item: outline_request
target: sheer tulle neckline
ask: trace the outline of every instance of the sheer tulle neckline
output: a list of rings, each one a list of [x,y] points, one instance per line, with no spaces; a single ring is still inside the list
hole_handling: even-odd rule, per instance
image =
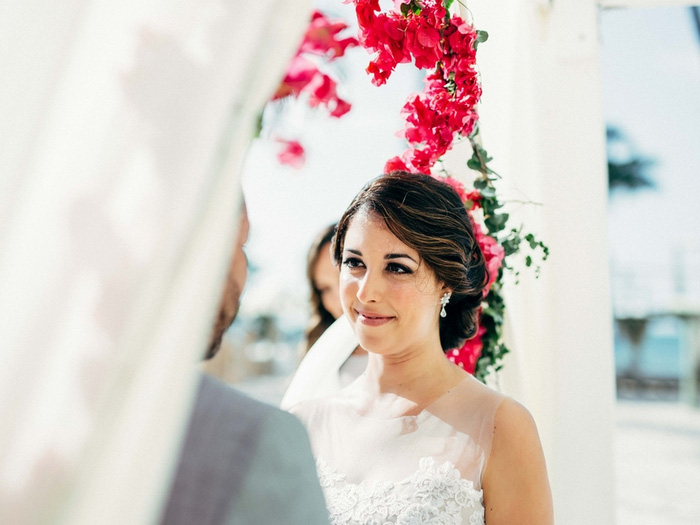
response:
[[[451,388],[430,401],[422,405],[414,403],[406,398],[392,394],[385,394],[381,402],[371,398],[361,386],[367,379],[363,374],[355,381],[346,387],[345,391],[346,398],[353,409],[354,415],[368,419],[385,420],[408,420],[419,421],[431,415],[430,409],[443,402],[452,394],[464,387],[471,380],[475,379],[471,376],[467,376],[462,379]]]

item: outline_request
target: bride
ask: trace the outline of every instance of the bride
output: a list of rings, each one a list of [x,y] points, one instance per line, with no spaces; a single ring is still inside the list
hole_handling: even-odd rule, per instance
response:
[[[527,410],[516,402],[493,391],[444,357],[444,353],[476,333],[480,304],[487,271],[462,202],[452,187],[429,176],[395,172],[374,179],[356,196],[339,223],[333,247],[334,258],[340,265],[340,288],[342,307],[362,347],[370,353],[366,371],[350,385],[330,396],[297,404],[291,411],[301,418],[308,429],[333,524],[548,524],[553,522],[552,502],[543,453],[534,421]]]

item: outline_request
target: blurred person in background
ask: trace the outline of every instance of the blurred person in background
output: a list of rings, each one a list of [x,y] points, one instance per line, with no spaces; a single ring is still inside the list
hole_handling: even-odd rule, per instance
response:
[[[335,232],[336,224],[334,223],[323,229],[314,240],[309,250],[307,258],[307,277],[310,288],[311,317],[305,334],[306,338],[304,351],[307,352],[332,323],[343,314],[338,287],[339,270],[332,260],[330,248],[332,239]]]
[[[180,455],[161,522],[168,525],[265,524],[328,525],[328,518],[307,435],[301,423],[293,416],[276,408],[251,399],[224,383],[202,373]],[[247,261],[243,248],[248,236],[249,225],[246,210],[243,206],[238,235],[222,298],[205,356],[209,360],[218,352],[224,334],[236,317],[247,274]]]
[[[339,294],[339,268],[332,258],[331,245],[337,224],[333,223],[319,233],[309,249],[307,260],[307,277],[310,288],[311,317],[306,333],[306,338],[304,351],[308,352],[326,330],[339,318],[343,316],[343,312]],[[367,352],[357,345],[350,355],[340,363],[337,372],[339,381],[338,388],[342,388],[353,381],[364,371],[368,359]]]

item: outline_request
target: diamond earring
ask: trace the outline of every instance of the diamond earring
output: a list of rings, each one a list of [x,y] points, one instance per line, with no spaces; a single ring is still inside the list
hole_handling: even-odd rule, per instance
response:
[[[440,300],[442,307],[440,312],[440,316],[444,318],[445,318],[447,314],[445,308],[446,305],[448,304],[451,297],[451,292],[445,292],[441,298]]]

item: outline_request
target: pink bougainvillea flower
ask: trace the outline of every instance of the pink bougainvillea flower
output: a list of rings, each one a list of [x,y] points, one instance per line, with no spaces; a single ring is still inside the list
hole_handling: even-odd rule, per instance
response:
[[[473,210],[477,209],[481,207],[481,203],[482,197],[479,192],[475,190],[467,193],[467,200],[465,204],[468,204],[468,209]]]
[[[315,64],[302,56],[296,56],[292,62],[283,80],[272,100],[290,96],[298,97],[303,93],[308,94],[310,107],[323,106],[327,107],[331,115],[338,118],[351,110],[351,104],[337,96],[337,82],[325,73],[321,72]]]
[[[408,168],[403,160],[399,156],[395,156],[386,163],[384,167],[384,172],[389,173],[396,170],[403,171],[408,171]]]
[[[480,324],[474,337],[465,341],[461,348],[448,350],[446,354],[449,360],[459,366],[472,375],[475,373],[477,363],[481,355],[483,348],[483,337],[486,333],[486,329]]]
[[[387,67],[380,64],[376,61],[370,61],[366,70],[367,73],[372,76],[372,83],[376,86],[380,86],[386,83],[388,79],[393,71],[393,67]]]
[[[314,78],[307,84],[304,91],[309,93],[309,105],[312,107],[322,105],[328,108],[332,116],[339,117],[345,114],[351,109],[351,105],[347,102],[339,98],[337,94],[337,82],[327,75],[318,71]]]
[[[305,163],[305,151],[302,145],[296,140],[287,140],[278,137],[274,140],[283,146],[282,147],[277,154],[278,161],[282,164],[289,166],[295,169],[299,169],[303,167]]]
[[[351,110],[351,105],[337,95],[337,82],[324,72],[313,62],[303,55],[308,54],[324,55],[329,61],[343,55],[348,47],[358,45],[358,40],[352,37],[343,39],[339,38],[339,33],[348,27],[343,21],[331,21],[319,11],[315,11],[301,44],[273,98],[275,100],[289,96],[298,97],[303,94],[308,95],[308,102],[311,107],[325,106],[333,117],[339,117]]]
[[[351,0],[355,5],[358,24],[361,30],[366,27],[370,26],[376,16],[376,13],[380,11],[379,0]],[[345,3],[350,3],[346,1]]]
[[[497,280],[499,269],[501,268],[505,255],[505,251],[502,245],[498,244],[497,240],[493,237],[485,233],[479,224],[472,219],[472,224],[477,242],[483,254],[489,274],[489,279],[484,290],[484,298],[493,284]]]
[[[335,101],[335,107],[330,111],[331,116],[338,118],[342,116],[348,112],[351,108],[351,104],[344,100],[336,97],[334,103]]]
[[[444,27],[447,14],[447,10],[444,6],[443,0],[424,0],[421,2],[422,6],[420,14],[430,25],[436,28],[442,28]]]
[[[319,72],[317,66],[307,59],[300,55],[298,55],[293,58],[281,83],[272,99],[274,100],[289,96],[297,97],[304,89],[316,76]]]
[[[422,16],[411,16],[406,29],[405,46],[412,56],[416,66],[421,69],[429,69],[435,67],[442,53],[440,46],[441,38],[439,29],[430,24],[426,18]]]
[[[324,14],[319,11],[313,11],[311,22],[305,33],[299,52],[304,52],[326,56],[332,59],[343,56],[347,48],[355,46],[359,44],[358,40],[354,37],[340,38],[338,34],[348,27],[346,23],[341,20],[330,20]]]
[[[360,40],[365,48],[371,51],[376,51],[376,54],[368,66],[368,72],[373,75],[373,84],[378,85],[383,85],[394,70],[397,64],[410,62],[410,53],[405,47],[405,39],[407,20],[401,16],[389,15],[381,13],[373,17],[370,23],[367,27],[360,26]]]
[[[440,179],[441,180],[451,186],[456,191],[463,203],[466,203],[468,199],[468,193],[466,190],[464,185],[459,181],[450,176]]]
[[[404,4],[408,4],[412,1],[410,0],[394,0],[393,3],[393,8],[394,12],[399,13],[401,13],[401,6]]]

